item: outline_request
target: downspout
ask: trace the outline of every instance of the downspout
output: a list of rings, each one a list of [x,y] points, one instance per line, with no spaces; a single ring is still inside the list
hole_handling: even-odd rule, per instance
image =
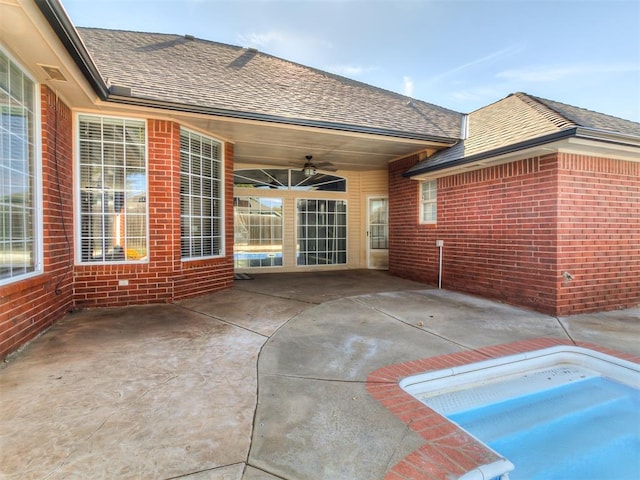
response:
[[[439,249],[439,260],[438,281],[438,288],[441,289],[442,287],[443,261],[443,249],[444,241],[442,240],[436,240],[436,245]]]
[[[469,116],[468,114],[464,114],[461,120],[461,128],[460,139],[465,141],[468,137],[469,123]]]

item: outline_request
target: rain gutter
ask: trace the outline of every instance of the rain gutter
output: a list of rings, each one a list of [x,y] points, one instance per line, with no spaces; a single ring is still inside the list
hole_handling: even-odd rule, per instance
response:
[[[596,141],[611,144],[640,147],[640,137],[636,136],[578,126],[521,142],[469,156],[451,160],[440,164],[429,165],[427,159],[422,167],[418,167],[419,164],[402,174],[406,178],[459,166],[517,152],[523,150],[538,147],[543,145],[570,138],[577,138]]]
[[[357,125],[329,122],[310,119],[295,118],[259,113],[233,110],[171,102],[130,96],[119,94],[110,94],[108,100],[110,102],[134,106],[158,108],[173,111],[198,114],[202,114],[220,117],[267,122],[296,126],[309,127],[375,135],[440,143],[453,146],[459,139],[439,136]]]

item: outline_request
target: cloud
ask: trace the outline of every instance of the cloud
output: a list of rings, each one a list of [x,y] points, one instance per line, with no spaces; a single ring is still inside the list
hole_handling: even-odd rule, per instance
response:
[[[403,80],[403,91],[404,95],[411,97],[413,96],[414,88],[414,84],[413,80],[409,77],[404,75]]]
[[[242,46],[255,48],[264,52],[290,60],[300,62],[308,62],[319,52],[332,48],[332,43],[313,36],[304,34],[300,35],[295,33],[278,30],[271,30],[264,32],[251,32],[238,35],[238,41]]]
[[[452,75],[471,68],[484,64],[495,62],[503,58],[515,55],[522,52],[526,47],[522,44],[515,44],[508,47],[493,52],[450,69],[435,76],[430,79],[429,83],[433,84],[442,80]]]
[[[486,99],[497,99],[505,90],[505,85],[492,85],[490,86],[481,86],[449,92],[450,97],[459,102],[474,101],[486,101]]]
[[[497,78],[504,79],[509,81],[537,83],[544,82],[554,82],[572,76],[579,76],[600,74],[640,72],[640,65],[631,63],[620,63],[618,64],[581,64],[557,66],[549,66],[537,67],[531,66],[518,69],[505,70],[496,74]]]
[[[368,67],[357,65],[346,64],[344,65],[338,65],[328,66],[323,69],[333,73],[344,76],[349,77],[355,77],[360,76],[376,69],[373,67]]]
[[[272,45],[284,42],[286,39],[282,33],[274,31],[266,32],[265,33],[251,32],[247,34],[241,34],[237,37],[243,46],[261,49],[269,48]]]

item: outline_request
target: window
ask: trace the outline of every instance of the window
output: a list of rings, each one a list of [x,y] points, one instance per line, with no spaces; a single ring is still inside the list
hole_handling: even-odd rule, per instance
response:
[[[41,246],[37,232],[40,221],[36,212],[38,181],[36,162],[35,116],[35,83],[0,50],[0,241],[0,284],[12,281],[41,270],[41,265],[38,259]]]
[[[222,177],[223,173],[221,154],[221,143],[209,138],[181,128],[180,139],[180,171],[181,245],[181,255],[183,260],[223,256],[223,214],[224,210]]]
[[[347,239],[346,202],[342,200],[298,199],[297,204],[297,212],[298,222],[297,231],[298,235],[297,242],[297,265],[314,265],[347,264]]]
[[[369,199],[369,225],[370,249],[388,249],[388,202],[386,198],[375,198]]]
[[[146,128],[145,121],[87,115],[80,115],[78,120],[79,136],[80,225],[80,262],[120,262],[143,261],[147,259],[147,201],[146,142]]]
[[[435,223],[437,220],[437,180],[427,181],[421,183],[421,213],[420,218],[422,223]]]
[[[308,177],[304,175],[302,171],[290,169],[247,169],[234,171],[234,186],[241,188],[270,189],[285,190],[313,191],[346,192],[346,179],[342,177],[321,173]]]
[[[234,197],[234,266],[238,268],[247,267],[265,267],[282,266],[283,248],[283,199],[267,197]]]

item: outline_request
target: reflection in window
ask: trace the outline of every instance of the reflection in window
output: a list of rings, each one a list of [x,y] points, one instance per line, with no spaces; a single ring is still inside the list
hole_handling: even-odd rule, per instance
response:
[[[147,258],[147,219],[145,121],[82,115],[79,119],[80,192],[81,262],[141,261]]]
[[[283,202],[281,198],[253,197],[234,197],[234,266],[237,268],[282,266],[283,250]]]
[[[290,169],[247,169],[234,171],[234,187],[244,188],[267,189],[311,191],[321,191],[342,192],[346,192],[346,179],[329,174],[319,173],[310,177],[305,176],[302,171]]]
[[[388,249],[388,222],[387,199],[370,199],[370,249]]]
[[[297,265],[316,265],[347,264],[347,240],[346,201],[340,200],[298,199],[297,204],[298,227],[297,232]]]
[[[0,51],[0,281],[11,280],[36,271],[36,216],[35,209],[36,179],[34,133],[34,84],[21,69]]]
[[[422,182],[420,187],[421,193],[421,222],[426,223],[433,223],[437,221],[437,183],[436,179],[431,181],[426,181]]]
[[[181,221],[181,253],[182,259],[188,259],[212,257],[223,255],[223,189],[222,178],[223,172],[221,155],[222,151],[222,144],[215,140],[181,128],[180,137],[180,199]]]

